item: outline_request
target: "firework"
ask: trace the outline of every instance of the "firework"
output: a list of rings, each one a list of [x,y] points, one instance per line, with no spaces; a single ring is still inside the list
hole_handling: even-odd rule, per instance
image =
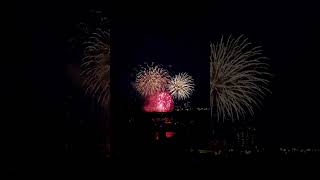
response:
[[[179,74],[173,77],[170,82],[168,86],[168,89],[170,93],[171,93],[173,97],[178,99],[179,100],[183,100],[189,98],[192,93],[194,90],[194,82],[192,77],[186,73],[179,73]]]
[[[267,92],[271,92],[266,88],[269,82],[266,78],[271,74],[267,72],[268,68],[268,64],[262,62],[267,58],[262,56],[262,50],[258,47],[250,47],[251,44],[247,42],[247,39],[243,39],[241,35],[238,39],[231,38],[231,35],[226,42],[222,38],[220,42],[215,44],[213,43],[210,44],[211,49],[210,64],[210,95],[211,117],[213,114],[213,109],[216,108],[218,121],[227,119],[238,120],[246,115],[248,112],[253,115],[253,108],[261,106],[261,100]]]
[[[137,90],[141,95],[145,97],[156,94],[157,93],[165,91],[167,85],[170,79],[170,77],[168,71],[164,69],[157,65],[151,65],[153,66],[142,67],[141,71],[138,72],[135,83],[135,86]]]
[[[168,112],[172,111],[174,107],[174,103],[171,95],[167,92],[161,92],[147,97],[144,105],[143,108],[145,112]]]
[[[93,33],[88,42],[85,43],[86,45],[84,52],[84,57],[81,66],[81,73],[80,75],[82,79],[82,84],[85,88],[87,93],[92,95],[96,97],[98,102],[103,105],[109,104],[110,88],[110,36],[108,31],[104,31],[99,28],[96,33]]]

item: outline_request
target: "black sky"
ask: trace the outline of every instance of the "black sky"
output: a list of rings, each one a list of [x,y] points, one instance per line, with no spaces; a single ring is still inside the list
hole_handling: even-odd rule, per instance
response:
[[[319,35],[317,28],[319,17],[314,6],[308,4],[276,3],[267,1],[263,2],[226,2],[169,4],[163,3],[149,3],[145,4],[133,2],[128,4],[102,2],[96,3],[91,1],[86,3],[24,3],[16,4],[15,25],[14,38],[16,43],[12,46],[14,57],[6,66],[5,73],[13,75],[8,77],[8,82],[15,90],[9,90],[6,103],[10,110],[15,111],[19,110],[31,118],[28,122],[17,120],[38,133],[30,137],[36,137],[43,133],[47,134],[51,133],[57,134],[56,129],[61,129],[64,97],[71,92],[75,91],[66,76],[65,68],[66,64],[79,62],[69,53],[70,48],[68,41],[74,30],[74,26],[85,19],[91,9],[102,10],[111,19],[112,53],[112,80],[114,96],[120,99],[127,93],[124,82],[128,82],[129,67],[147,60],[156,59],[161,63],[173,65],[177,71],[186,71],[193,75],[196,81],[198,90],[193,101],[200,106],[205,106],[208,102],[209,73],[208,69],[209,42],[218,40],[223,35],[233,35],[237,36],[243,34],[265,50],[265,55],[270,58],[271,69],[275,76],[272,82],[272,95],[266,98],[265,107],[259,112],[255,118],[265,143],[276,146],[280,144],[299,145],[319,145],[319,124],[317,111],[319,96],[317,62],[319,58],[317,54],[318,46],[317,40]],[[13,114],[9,120],[9,124],[13,129],[19,125],[12,122],[19,117]],[[55,141],[60,140],[51,136]]]
[[[266,54],[270,59],[271,69],[275,76],[272,83],[272,95],[266,98],[265,106],[256,117],[257,123],[267,143],[273,144],[310,145],[318,142],[319,134],[317,130],[318,124],[316,111],[314,103],[319,99],[318,88],[316,84],[318,77],[318,73],[315,69],[317,63],[316,59],[316,40],[319,35],[316,24],[319,17],[315,12],[311,5],[301,4],[261,2],[235,3],[226,2],[220,3],[187,4],[179,6],[170,6],[160,5],[160,10],[150,9],[144,9],[124,17],[121,13],[116,13],[114,29],[114,57],[121,64],[141,62],[148,58],[159,58],[161,62],[175,65],[179,71],[188,71],[195,77],[199,94],[195,95],[195,103],[201,105],[208,104],[207,98],[208,78],[208,44],[210,40],[215,41],[219,40],[222,35],[233,35],[237,36],[243,34],[256,44],[261,45]],[[122,66],[118,66],[117,72],[121,72]],[[126,53],[121,53],[123,49]]]

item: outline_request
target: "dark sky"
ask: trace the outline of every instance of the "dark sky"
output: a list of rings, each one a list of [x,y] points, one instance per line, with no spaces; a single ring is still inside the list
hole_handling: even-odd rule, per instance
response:
[[[13,67],[17,71],[8,82],[14,84],[15,90],[8,90],[9,96],[8,105],[9,109],[16,109],[16,102],[20,102],[19,110],[36,117],[33,126],[59,127],[59,119],[63,111],[61,107],[65,95],[71,91],[72,87],[66,77],[65,64],[77,62],[69,52],[68,40],[73,33],[75,25],[85,19],[91,9],[101,10],[111,17],[112,55],[112,77],[113,91],[117,91],[115,96],[121,98],[121,93],[126,93],[125,86],[131,66],[147,60],[154,59],[161,63],[173,65],[178,72],[185,71],[194,76],[197,86],[197,90],[192,101],[200,106],[208,105],[209,69],[208,65],[209,49],[209,40],[216,41],[223,35],[228,35],[232,34],[236,36],[243,34],[265,50],[265,55],[270,57],[271,69],[275,76],[272,82],[272,95],[266,98],[265,107],[257,113],[256,121],[266,142],[272,144],[319,144],[319,125],[317,109],[319,98],[318,78],[320,72],[316,70],[318,58],[318,35],[317,25],[319,21],[319,17],[313,5],[263,2],[239,3],[229,2],[193,4],[189,3],[179,4],[152,3],[145,4],[133,2],[128,5],[103,2],[97,3],[90,1],[92,3],[53,3],[31,4],[25,3],[16,5],[16,14],[14,22],[16,29],[13,39],[18,43],[13,43],[13,49],[20,49],[16,53],[12,62],[8,63],[5,73],[11,73]],[[51,113],[54,117],[40,116],[40,113]],[[39,123],[42,118],[48,121]]]
[[[261,45],[266,54],[270,59],[271,69],[275,76],[272,82],[272,95],[266,98],[265,107],[257,113],[256,122],[267,143],[274,144],[285,144],[306,145],[318,143],[319,133],[318,129],[319,124],[314,103],[319,99],[318,88],[315,84],[318,80],[318,73],[315,69],[317,63],[316,48],[316,40],[319,35],[316,26],[320,16],[315,12],[311,5],[262,2],[234,3],[229,2],[219,3],[187,4],[179,6],[170,6],[160,5],[160,10],[144,9],[124,17],[121,13],[116,13],[114,34],[115,52],[115,57],[118,61],[132,63],[141,62],[148,58],[157,58],[164,63],[173,64],[178,71],[187,71],[195,77],[198,90],[193,99],[194,103],[200,105],[208,105],[208,61],[209,51],[208,44],[210,40],[215,41],[220,39],[221,35],[228,35],[232,34],[236,36],[243,34],[256,44]],[[119,73],[123,67],[119,65]],[[121,53],[124,48],[126,53]]]

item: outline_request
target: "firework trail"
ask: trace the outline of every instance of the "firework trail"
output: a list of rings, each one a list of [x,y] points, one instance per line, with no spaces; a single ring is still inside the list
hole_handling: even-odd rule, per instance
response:
[[[179,100],[184,100],[190,97],[190,96],[194,90],[194,82],[192,77],[186,73],[179,73],[179,74],[173,77],[169,83],[168,88],[169,92],[171,93],[173,97],[178,99]]]
[[[267,58],[262,56],[262,50],[258,47],[250,47],[251,43],[247,43],[247,39],[243,39],[241,35],[238,39],[235,39],[230,36],[225,42],[222,36],[220,43],[210,43],[211,50],[210,63],[210,97],[211,117],[213,114],[213,109],[216,108],[218,121],[221,119],[223,121],[230,118],[233,121],[244,117],[249,112],[252,116],[254,112],[252,108],[261,106],[261,101],[266,92],[270,92],[267,88],[269,81],[265,78],[270,77],[271,74],[267,72],[269,65],[263,62]]]
[[[81,66],[81,71],[80,76],[82,79],[82,84],[85,88],[87,93],[96,97],[98,102],[103,106],[108,105],[110,100],[110,34],[108,31],[104,31],[100,29],[97,29],[97,32],[92,34],[92,35],[89,39],[85,44],[86,46],[84,52],[84,57]]]
[[[142,68],[138,73],[136,77],[135,86],[137,90],[142,96],[147,97],[156,93],[162,92],[165,91],[167,85],[170,79],[170,76],[167,70],[160,67],[161,66],[156,65],[152,65],[150,66],[142,67]]]

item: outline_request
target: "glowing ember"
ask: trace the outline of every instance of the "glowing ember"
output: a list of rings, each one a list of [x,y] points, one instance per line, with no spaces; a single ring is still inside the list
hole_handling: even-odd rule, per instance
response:
[[[167,92],[161,92],[147,97],[143,108],[145,112],[170,112],[172,111],[174,107],[174,103],[171,95]]]

